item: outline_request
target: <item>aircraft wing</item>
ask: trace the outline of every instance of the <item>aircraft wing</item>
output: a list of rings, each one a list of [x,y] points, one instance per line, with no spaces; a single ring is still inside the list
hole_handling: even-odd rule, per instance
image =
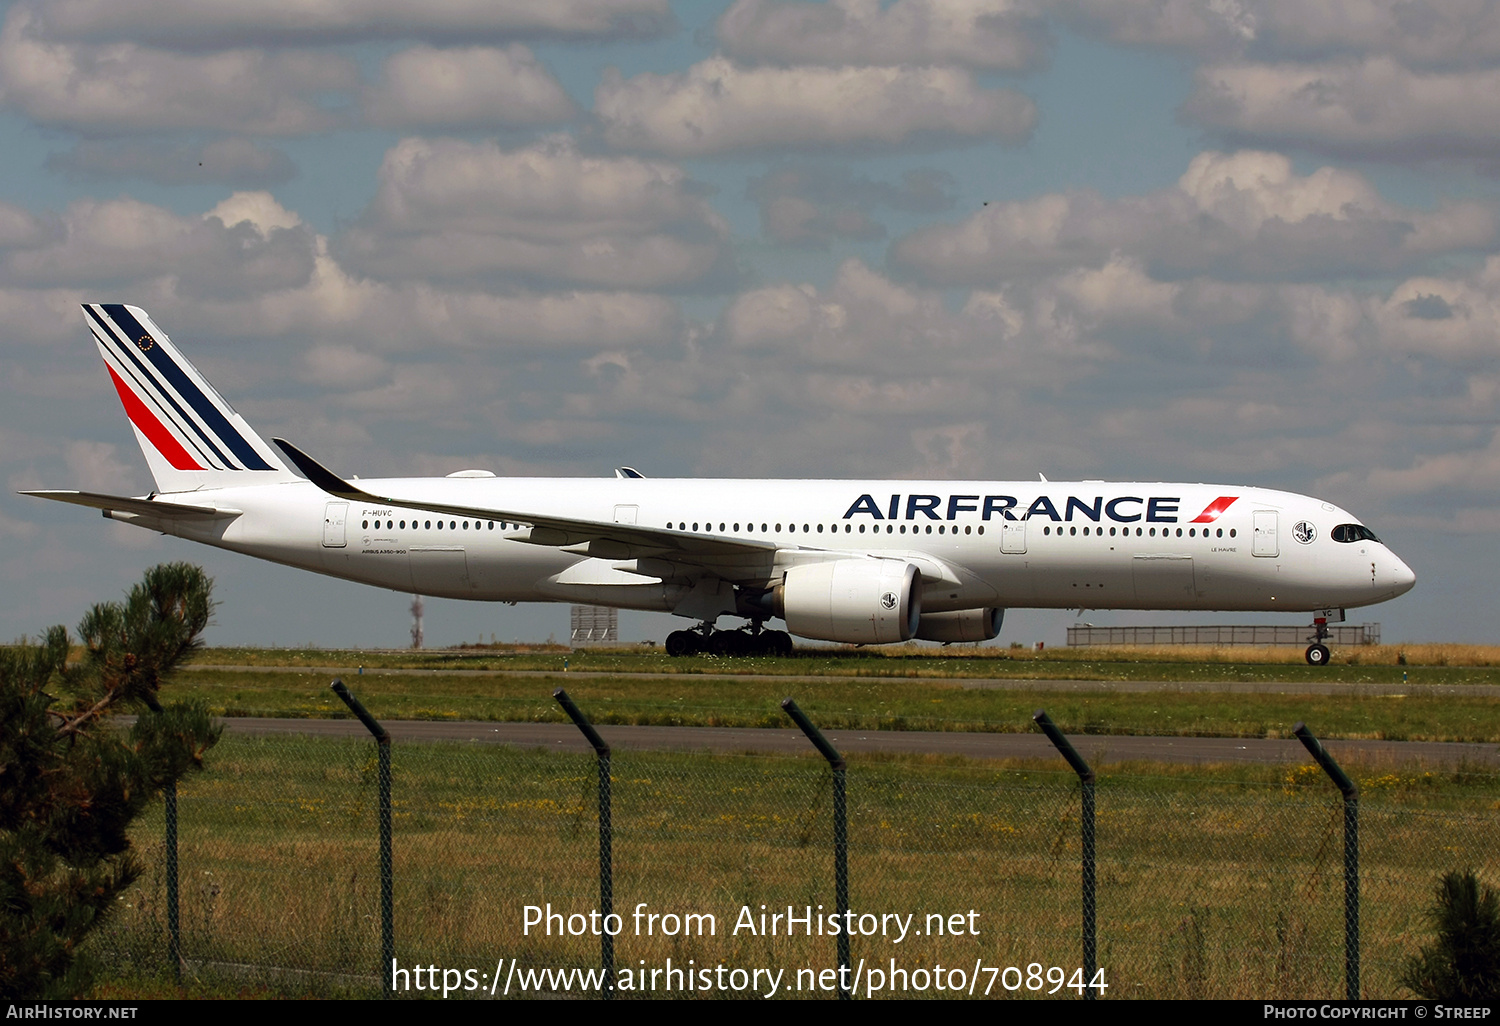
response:
[[[529,536],[521,540],[536,544],[566,549],[587,556],[615,560],[654,558],[698,566],[734,578],[757,566],[768,567],[786,547],[771,541],[672,531],[635,524],[596,521],[539,514],[532,511],[446,504],[411,497],[374,495],[342,479],[290,443],[277,437],[274,441],[302,474],[317,487],[336,497],[373,505],[403,507],[474,519],[508,521],[530,526]]]
[[[146,497],[133,498],[70,490],[23,490],[18,493],[95,508],[108,512],[123,512],[160,519],[230,519],[242,515],[242,510],[172,502]]]

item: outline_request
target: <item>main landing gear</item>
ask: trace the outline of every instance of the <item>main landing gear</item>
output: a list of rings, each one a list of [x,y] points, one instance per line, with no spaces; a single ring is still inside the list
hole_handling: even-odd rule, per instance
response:
[[[751,656],[790,656],[794,650],[791,636],[784,631],[766,630],[756,621],[743,629],[720,631],[705,623],[691,630],[681,630],[670,633],[665,640],[665,651],[672,657],[706,654],[722,657]]]
[[[1323,642],[1331,636],[1327,618],[1321,616],[1315,618],[1313,626],[1314,634],[1308,639],[1312,642],[1306,650],[1305,655],[1306,662],[1313,666],[1327,666],[1331,657],[1330,650]]]

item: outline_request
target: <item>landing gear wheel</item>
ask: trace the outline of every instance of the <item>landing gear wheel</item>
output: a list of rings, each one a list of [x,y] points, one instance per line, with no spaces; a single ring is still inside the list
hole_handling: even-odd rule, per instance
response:
[[[1305,658],[1308,664],[1314,666],[1326,666],[1330,659],[1330,650],[1319,642],[1309,646],[1305,654]]]
[[[665,640],[665,649],[668,655],[672,657],[690,656],[698,653],[701,649],[701,640],[700,636],[690,631],[677,630],[670,633]]]
[[[748,636],[739,631],[715,631],[708,640],[708,650],[714,655],[720,657],[733,657],[744,653],[748,646],[744,642],[748,641]]]

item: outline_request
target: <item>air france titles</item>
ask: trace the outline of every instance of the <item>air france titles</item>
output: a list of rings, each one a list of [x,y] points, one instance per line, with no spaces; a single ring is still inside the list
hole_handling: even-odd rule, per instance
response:
[[[964,513],[977,513],[984,522],[997,518],[1011,521],[1046,518],[1056,522],[1072,522],[1076,518],[1096,522],[1106,519],[1119,523],[1177,523],[1181,497],[1152,496],[1148,497],[1121,496],[1106,500],[1102,495],[1086,499],[1070,495],[1062,499],[1041,494],[1023,508],[1016,496],[1006,495],[953,494],[949,495],[893,494],[882,504],[869,494],[863,494],[854,501],[842,517],[845,521],[861,515],[877,520],[956,520]],[[1210,505],[1194,522],[1211,522],[1233,501],[1233,497],[1224,497]]]

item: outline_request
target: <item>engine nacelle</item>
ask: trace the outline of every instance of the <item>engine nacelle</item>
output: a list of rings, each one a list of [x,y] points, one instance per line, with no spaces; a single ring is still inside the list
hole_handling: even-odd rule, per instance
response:
[[[907,641],[915,635],[920,617],[921,578],[915,565],[887,559],[843,559],[791,567],[773,593],[773,604],[792,634],[807,638],[854,644],[875,644]]]
[[[920,618],[915,635],[917,639],[940,642],[977,642],[991,640],[1000,633],[1004,610],[999,608],[981,608],[923,614]]]

